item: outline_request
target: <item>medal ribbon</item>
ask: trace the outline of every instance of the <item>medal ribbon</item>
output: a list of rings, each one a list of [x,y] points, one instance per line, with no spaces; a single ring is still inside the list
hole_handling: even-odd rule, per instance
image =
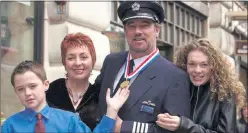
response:
[[[127,60],[125,66],[124,72],[124,76],[126,79],[130,79],[134,77],[136,75],[142,71],[147,67],[149,66],[149,64],[153,62],[159,55],[159,50],[157,49],[149,55],[135,70],[131,73],[129,73],[130,68],[129,70],[130,64],[129,62],[130,58],[130,52],[128,55]]]

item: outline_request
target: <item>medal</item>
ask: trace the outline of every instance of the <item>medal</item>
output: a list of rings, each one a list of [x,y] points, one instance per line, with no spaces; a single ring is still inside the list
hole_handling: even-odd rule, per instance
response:
[[[142,71],[149,66],[149,64],[153,62],[159,55],[159,50],[157,49],[151,53],[136,69],[132,72],[131,73],[129,72],[130,68],[129,70],[130,64],[129,65],[130,56],[130,52],[128,55],[124,70],[124,78],[128,79],[122,83],[125,85],[130,83],[128,82],[126,84],[126,81],[131,81],[129,80],[131,79]]]
[[[124,78],[125,78],[127,79],[120,84],[120,88],[125,88],[130,84],[130,80],[135,76],[145,69],[145,68],[149,66],[149,64],[153,62],[158,56],[159,54],[159,50],[157,49],[149,55],[136,69],[133,72],[129,72],[130,68],[129,70],[130,64],[129,62],[130,58],[130,53],[128,54],[125,65],[124,72]]]
[[[127,80],[125,81],[120,84],[120,88],[125,88],[129,85],[129,81]]]

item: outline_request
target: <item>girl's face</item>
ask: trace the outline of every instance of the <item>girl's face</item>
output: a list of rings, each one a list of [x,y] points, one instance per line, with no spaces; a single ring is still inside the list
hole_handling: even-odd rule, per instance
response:
[[[193,50],[188,54],[187,61],[187,72],[189,75],[191,81],[195,86],[199,86],[208,82],[211,76],[212,75],[210,66],[208,56],[201,51],[199,50]]]

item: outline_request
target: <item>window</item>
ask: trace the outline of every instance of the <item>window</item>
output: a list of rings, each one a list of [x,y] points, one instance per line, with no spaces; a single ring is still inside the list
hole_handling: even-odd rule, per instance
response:
[[[247,78],[248,74],[247,76],[248,69],[247,68],[247,64],[243,63],[243,60],[242,63],[240,66],[240,70],[239,74],[241,74],[239,76],[240,80],[243,84],[247,91],[248,91],[248,85]]]
[[[165,18],[163,29],[164,30],[163,35],[160,35],[163,40],[171,45],[178,46],[182,44],[182,43],[186,43],[191,40],[197,38],[202,37],[203,27],[204,29],[203,24],[206,19],[206,17],[200,14],[195,11],[188,8],[179,2],[164,1],[162,3],[165,10],[165,16],[169,16],[169,19]],[[165,36],[164,38],[162,37]]]
[[[1,24],[1,58],[1,110],[7,117],[12,114],[24,108],[20,103],[16,96],[13,88],[10,82],[10,77],[13,70],[15,66],[24,60],[33,60],[34,42],[34,27],[33,23],[34,11],[34,2],[0,2]]]
[[[105,35],[109,38],[110,42],[110,52],[119,52],[124,51],[129,48],[128,47],[125,38],[125,36],[122,23],[117,14],[117,9],[120,3],[121,2],[116,1],[112,1],[111,3],[110,1],[111,7],[111,18],[110,27],[106,29],[103,33]]]
[[[164,11],[165,17],[164,22],[161,26],[161,29],[157,45],[160,50],[161,55],[170,60],[172,60],[172,56],[174,48],[172,47],[174,46],[178,46],[189,41],[193,39],[198,38],[203,36],[204,26],[204,22],[206,19],[206,17],[195,11],[184,5],[180,2],[166,1],[160,1],[161,6],[165,9]],[[117,13],[117,9],[119,5],[120,2],[116,1],[112,1],[114,2],[111,2],[111,19],[112,17],[110,29],[109,27],[108,31],[124,32],[123,31],[123,27],[120,20],[118,18]],[[120,44],[126,46],[121,48],[124,49],[128,49],[127,43],[125,41],[125,44]]]

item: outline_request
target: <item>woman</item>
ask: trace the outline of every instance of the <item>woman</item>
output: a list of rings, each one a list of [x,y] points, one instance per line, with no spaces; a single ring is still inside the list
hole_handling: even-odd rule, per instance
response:
[[[46,95],[47,101],[50,106],[53,107],[73,112],[78,114],[83,122],[85,122],[92,130],[96,125],[97,121],[96,120],[96,109],[98,101],[99,90],[96,89],[93,85],[89,83],[89,78],[92,70],[96,61],[96,55],[94,46],[92,40],[87,36],[81,33],[74,34],[68,34],[64,39],[61,44],[61,52],[62,62],[65,68],[66,72],[66,78],[61,78],[56,80],[51,83]]]
[[[245,99],[245,94],[244,89],[238,82],[238,77],[236,74],[234,69],[230,67],[231,65],[221,52],[216,48],[214,46],[211,42],[206,39],[199,39],[190,43],[179,50],[175,58],[175,64],[179,67],[186,71],[189,75],[191,83],[191,117],[190,119],[183,116],[173,116],[167,113],[158,115],[158,119],[156,122],[159,126],[169,130],[178,132],[187,133],[236,133],[236,105],[238,110],[243,107]]]
[[[246,104],[241,110],[239,113],[240,116],[239,117],[237,121],[237,130],[238,132],[236,133],[247,133],[248,131],[248,105],[246,102]]]

